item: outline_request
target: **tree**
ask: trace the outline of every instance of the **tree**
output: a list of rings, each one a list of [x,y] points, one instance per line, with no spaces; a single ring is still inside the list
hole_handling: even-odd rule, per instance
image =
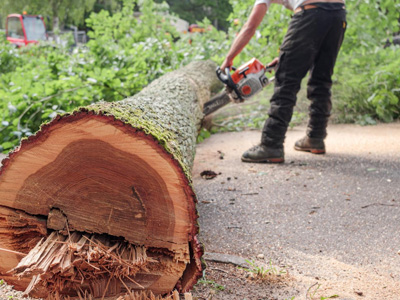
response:
[[[41,15],[45,17],[48,17],[51,22],[52,26],[51,25],[52,30],[57,30],[61,28],[68,19],[73,25],[84,25],[85,13],[92,10],[97,0],[52,0],[48,1],[34,0],[21,0],[17,1],[9,0],[0,0],[1,13],[4,17],[11,13],[21,13],[25,10],[28,14],[37,15]]]
[[[181,18],[191,23],[199,22],[206,18],[213,22],[214,26],[219,29],[223,29],[227,30],[229,26],[227,19],[232,11],[232,8],[228,0],[167,0],[171,11],[175,13]],[[156,0],[159,3],[164,1],[162,0]]]

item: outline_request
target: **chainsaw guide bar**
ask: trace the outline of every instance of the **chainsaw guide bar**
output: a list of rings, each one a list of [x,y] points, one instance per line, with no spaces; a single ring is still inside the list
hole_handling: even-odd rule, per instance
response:
[[[223,90],[215,96],[211,100],[206,103],[205,104],[203,108],[203,112],[205,115],[209,115],[210,114],[231,102],[231,100],[229,94],[224,90]]]

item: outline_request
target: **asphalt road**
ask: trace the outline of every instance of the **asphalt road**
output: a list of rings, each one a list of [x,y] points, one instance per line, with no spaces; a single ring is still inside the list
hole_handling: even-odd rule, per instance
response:
[[[294,279],[293,292],[296,299],[305,299],[306,289],[317,281],[325,295],[339,295],[341,299],[400,300],[400,123],[363,127],[355,125],[330,125],[326,142],[327,155],[317,155],[293,150],[294,142],[304,135],[305,129],[298,127],[288,131],[285,147],[285,164],[244,164],[240,160],[241,153],[259,142],[260,132],[253,131],[217,134],[198,145],[193,172],[194,184],[199,202],[201,237],[207,252],[232,254],[248,258],[263,257],[266,263],[270,261],[279,266],[285,266]],[[199,174],[205,170],[222,173],[212,180],[205,180]]]

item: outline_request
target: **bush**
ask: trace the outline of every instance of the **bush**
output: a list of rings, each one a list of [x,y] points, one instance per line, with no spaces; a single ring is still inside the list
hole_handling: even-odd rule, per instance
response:
[[[358,54],[354,54],[350,56],[346,56],[339,62],[337,67],[338,73],[336,77],[338,82],[334,89],[334,93],[336,96],[340,120],[347,122],[352,122],[357,121],[362,124],[375,123],[367,119],[378,119],[389,123],[400,116],[400,89],[398,85],[400,74],[400,47],[392,46],[385,48],[375,48],[375,52],[366,56]]]

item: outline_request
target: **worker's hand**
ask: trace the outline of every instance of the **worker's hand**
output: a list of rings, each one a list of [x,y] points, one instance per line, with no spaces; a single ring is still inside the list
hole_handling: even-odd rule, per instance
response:
[[[227,57],[226,59],[225,57],[225,59],[220,68],[221,68],[222,72],[225,73],[225,69],[227,68],[231,69],[233,63],[233,59],[231,59]]]
[[[273,59],[267,66],[268,73],[269,71],[271,74],[272,70],[276,70],[277,66],[279,62],[279,57],[277,57]]]

